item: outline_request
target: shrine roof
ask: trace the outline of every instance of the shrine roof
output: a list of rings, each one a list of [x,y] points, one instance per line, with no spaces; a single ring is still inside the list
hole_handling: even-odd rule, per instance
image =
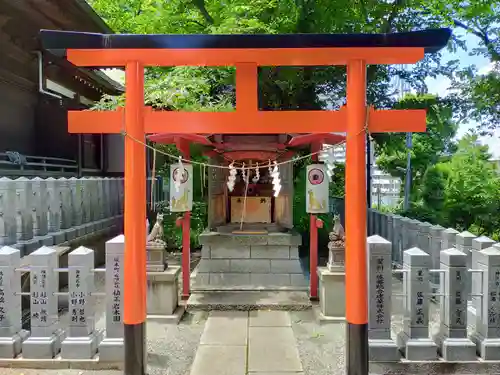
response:
[[[446,28],[398,33],[380,34],[293,34],[211,35],[198,34],[180,35],[167,35],[109,34],[49,30],[40,30],[40,40],[44,49],[65,51],[67,49],[272,49],[337,48],[410,47],[423,48],[426,53],[434,53],[446,46],[451,35],[451,30]]]

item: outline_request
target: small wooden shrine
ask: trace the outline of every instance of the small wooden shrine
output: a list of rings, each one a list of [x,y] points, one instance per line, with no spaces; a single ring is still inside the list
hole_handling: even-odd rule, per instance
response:
[[[237,171],[234,188],[231,192],[227,186],[229,170],[220,168],[209,168],[208,209],[208,229],[219,232],[241,234],[265,234],[271,231],[283,232],[293,227],[293,163],[289,162],[298,150],[305,148],[318,151],[324,143],[335,145],[345,140],[342,134],[267,134],[263,135],[217,134],[211,135],[157,134],[149,136],[150,140],[159,143],[168,143],[177,144],[194,142],[206,146],[205,154],[210,157],[208,164],[226,166],[233,164]],[[281,184],[280,194],[274,194],[270,172],[275,161],[278,165]],[[240,170],[243,166],[248,169],[248,185],[244,180]],[[184,148],[179,146],[180,151]]]
[[[152,141],[164,143],[176,143],[181,151],[192,141],[206,146],[205,154],[210,158],[208,196],[208,229],[201,234],[199,240],[203,247],[201,260],[192,286],[194,290],[261,290],[281,288],[308,290],[308,281],[301,267],[298,255],[298,247],[301,243],[301,236],[293,230],[293,157],[299,149],[307,148],[315,152],[320,150],[323,143],[336,144],[344,140],[343,134],[274,134],[256,135],[224,134],[204,135],[158,134],[148,137]],[[172,202],[187,194],[187,190],[180,191],[171,188]],[[278,173],[280,187],[278,191],[272,183]],[[175,171],[179,168],[172,166],[172,183],[176,182]],[[231,184],[231,169],[234,177]]]

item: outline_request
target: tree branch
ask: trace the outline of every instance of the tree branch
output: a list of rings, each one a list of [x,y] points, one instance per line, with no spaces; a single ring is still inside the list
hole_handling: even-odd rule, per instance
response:
[[[494,45],[489,38],[488,34],[487,34],[486,30],[477,30],[472,27],[467,25],[459,20],[453,19],[453,22],[455,26],[463,29],[471,33],[479,38],[483,42],[489,53],[491,57],[492,61],[500,61],[500,52],[496,51]]]
[[[193,0],[192,3],[197,7],[201,14],[208,23],[212,25],[213,23],[214,25],[214,20],[210,14],[208,12],[205,5],[205,1],[203,0]]]
[[[382,25],[381,30],[382,33],[390,33],[392,30],[392,24],[395,18],[402,7],[405,3],[405,0],[395,0],[393,4],[391,12],[385,23]]]

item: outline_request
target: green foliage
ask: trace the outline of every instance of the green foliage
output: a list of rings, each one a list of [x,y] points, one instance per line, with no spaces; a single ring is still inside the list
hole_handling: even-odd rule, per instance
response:
[[[466,230],[475,224],[486,233],[491,233],[499,229],[500,201],[500,179],[493,165],[488,161],[489,157],[487,146],[477,145],[477,136],[468,135],[459,142],[458,149],[451,159],[449,167],[449,174],[445,191],[445,209],[448,221],[453,223],[455,227]]]
[[[414,186],[420,186],[424,174],[429,167],[439,162],[443,156],[453,151],[454,147],[452,140],[456,133],[457,125],[452,118],[452,109],[448,102],[433,95],[407,95],[394,107],[398,109],[427,109],[427,131],[423,133],[416,133],[412,135],[413,146],[411,150],[412,181]],[[404,181],[407,159],[406,134],[402,133],[393,133],[385,135],[376,135],[377,147],[375,148],[378,168]]]
[[[461,230],[468,230],[479,235],[486,234],[492,236],[498,235],[500,231],[500,177],[489,159],[488,147],[479,144],[476,135],[469,134],[460,140],[457,150],[448,161],[429,167],[424,176],[418,197],[413,201],[410,210],[404,213],[407,216],[447,227],[451,227]]]
[[[182,217],[182,213],[171,212],[168,208],[168,206],[165,202],[158,207],[158,211],[164,213],[164,239],[167,244],[167,248],[170,250],[180,250],[182,247],[182,229],[175,224],[178,218]],[[192,249],[200,249],[199,236],[205,229],[207,220],[207,204],[204,202],[199,202],[193,201],[193,208],[191,212],[190,247]]]

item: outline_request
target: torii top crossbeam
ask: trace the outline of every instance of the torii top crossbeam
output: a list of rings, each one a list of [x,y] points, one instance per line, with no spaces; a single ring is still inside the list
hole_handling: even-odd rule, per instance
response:
[[[106,35],[42,30],[40,35],[43,48],[65,55],[74,65],[92,67],[126,67],[126,95],[125,114],[121,110],[106,112],[69,112],[69,131],[76,133],[116,133],[126,131],[125,146],[125,265],[124,280],[125,374],[145,374],[144,326],[146,311],[145,197],[145,155],[144,142],[146,133],[224,133],[315,133],[346,132],[346,269],[347,375],[368,375],[368,328],[366,230],[366,209],[365,132],[412,132],[425,131],[425,110],[403,111],[367,111],[366,98],[366,64],[412,64],[422,59],[425,53],[434,53],[446,45],[451,35],[449,28],[396,34],[369,34],[347,35],[322,34],[280,35]],[[236,112],[196,113],[154,111],[144,106],[144,66],[180,66],[236,66]],[[341,111],[259,111],[257,100],[257,66],[325,66],[329,65],[347,65],[347,104]],[[381,324],[370,318],[370,325]]]

